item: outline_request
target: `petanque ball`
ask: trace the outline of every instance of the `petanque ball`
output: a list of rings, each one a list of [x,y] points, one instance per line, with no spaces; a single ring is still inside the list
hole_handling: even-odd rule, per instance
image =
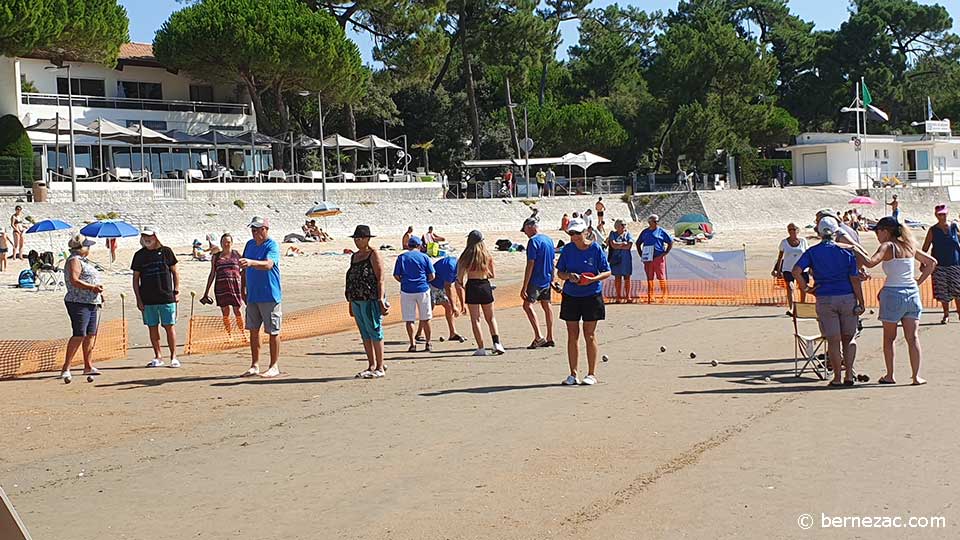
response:
[[[601,357],[602,362],[607,362],[609,361],[609,357],[606,355],[602,355],[602,359]]]
[[[711,363],[712,366],[714,367],[718,366],[718,362],[716,360],[712,360]]]
[[[661,353],[666,352],[666,347],[661,345],[660,350]]]
[[[94,382],[94,378],[92,375],[88,375],[86,379],[88,383],[90,383]]]
[[[697,357],[696,353],[692,352],[691,351],[690,355],[689,355],[691,359],[695,359]]]

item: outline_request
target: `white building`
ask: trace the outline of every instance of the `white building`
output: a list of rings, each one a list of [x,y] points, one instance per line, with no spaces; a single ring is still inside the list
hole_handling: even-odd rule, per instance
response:
[[[69,61],[75,123],[86,125],[101,118],[128,127],[140,124],[156,131],[176,130],[190,134],[198,134],[212,130],[228,134],[239,134],[256,130],[256,121],[249,98],[240,85],[213,85],[167,69],[154,58],[151,44],[129,43],[122,46],[116,67]],[[56,69],[48,58],[0,58],[0,115],[14,114],[28,127],[42,120],[68,117],[67,69]],[[200,162],[209,163],[215,161],[231,168],[245,160],[247,170],[251,169],[250,149],[230,151],[224,147],[213,153],[207,147],[172,145],[151,145],[144,160],[155,178],[172,171],[193,168]],[[77,137],[77,166],[99,170],[121,167],[141,170],[139,149],[127,144],[104,141],[105,163],[101,165],[95,137]],[[30,132],[31,138],[45,172],[59,163],[61,170],[67,165],[67,139],[61,134],[59,160],[51,135]]]
[[[923,135],[869,135],[860,139],[859,160],[856,134],[842,133],[804,133],[798,136],[795,144],[786,149],[792,153],[794,185],[818,185],[829,184],[859,188],[878,187],[884,184],[943,185],[953,185],[960,180],[960,138],[949,136],[949,121],[938,122],[928,122],[928,133]]]

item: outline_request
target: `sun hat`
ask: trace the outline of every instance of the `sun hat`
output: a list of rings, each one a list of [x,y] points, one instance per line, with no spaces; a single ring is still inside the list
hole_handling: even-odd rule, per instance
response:
[[[475,244],[481,242],[484,238],[482,232],[478,230],[473,230],[467,235],[467,240],[468,244]]]
[[[935,207],[935,213],[938,214],[948,215],[949,213],[949,207],[945,204],[940,204]]]
[[[824,208],[819,210],[818,210],[816,215],[818,219],[824,216],[828,216],[833,217],[837,214],[830,208]]]
[[[365,225],[357,225],[354,232],[350,237],[353,238],[373,238],[376,236],[371,234],[370,226]]]
[[[95,241],[89,239],[83,235],[79,234],[75,234],[68,242],[68,246],[70,250],[78,250],[84,247],[89,247],[95,245]]]
[[[820,222],[817,229],[821,237],[837,235],[836,234],[840,229],[839,223],[834,216],[825,216]]]
[[[408,243],[406,247],[418,247],[422,245],[420,238],[415,236],[411,236],[408,241]]]
[[[569,223],[566,230],[567,233],[583,233],[586,229],[586,224],[583,220],[579,219],[572,219]]]
[[[156,236],[157,232],[157,229],[153,226],[144,226],[141,231],[140,233],[141,235],[150,236]]]
[[[526,218],[522,225],[521,232],[525,231],[526,227],[530,226],[534,226],[534,227],[538,226],[539,222],[536,218],[530,217]]]
[[[261,216],[254,216],[248,226],[248,228],[270,228],[270,222],[269,218],[259,217]]]

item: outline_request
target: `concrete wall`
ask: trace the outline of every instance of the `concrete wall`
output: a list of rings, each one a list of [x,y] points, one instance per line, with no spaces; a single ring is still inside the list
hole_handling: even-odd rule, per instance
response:
[[[657,214],[660,218],[660,223],[665,228],[672,229],[678,218],[687,213],[706,213],[701,198],[701,192],[676,192],[674,193],[661,193],[641,194],[633,197],[634,215],[635,221],[645,223],[650,214]]]
[[[950,188],[942,187],[928,187],[926,188],[882,189],[871,189],[862,191],[882,204],[892,200],[892,195],[897,194],[900,204],[900,209],[907,218],[927,223],[932,223],[936,221],[934,214],[934,207],[939,204],[947,204],[952,206],[951,220],[956,217],[957,205],[960,200],[956,200],[951,204]],[[884,215],[889,214],[889,207],[884,206]],[[960,199],[960,193],[956,193],[955,199]],[[960,188],[953,188],[955,192],[960,192]]]
[[[18,115],[18,109],[20,102],[20,65],[18,59],[0,56],[0,116],[8,114]]]

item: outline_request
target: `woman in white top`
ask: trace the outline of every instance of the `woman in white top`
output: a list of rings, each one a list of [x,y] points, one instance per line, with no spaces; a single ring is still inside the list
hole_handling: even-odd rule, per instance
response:
[[[793,222],[787,225],[788,237],[782,240],[779,247],[779,254],[771,274],[774,278],[781,278],[785,281],[787,288],[788,305],[791,310],[794,302],[792,283],[797,280],[791,271],[808,247],[806,240],[798,236],[799,230]],[[799,290],[801,303],[805,302],[806,292],[802,289]],[[809,282],[809,275],[805,268],[802,276]]]
[[[905,339],[908,345],[913,385],[921,385],[927,383],[919,374],[922,352],[918,333],[919,321],[922,311],[922,303],[919,286],[930,277],[937,265],[936,260],[918,248],[908,228],[889,215],[878,221],[875,230],[880,246],[872,257],[857,243],[853,247],[864,267],[871,268],[881,264],[887,278],[878,296],[880,307],[880,319],[883,325],[883,346],[886,374],[878,380],[880,384],[895,384],[894,373],[894,357],[898,323],[903,325]],[[915,261],[920,261],[921,278],[915,278]]]

